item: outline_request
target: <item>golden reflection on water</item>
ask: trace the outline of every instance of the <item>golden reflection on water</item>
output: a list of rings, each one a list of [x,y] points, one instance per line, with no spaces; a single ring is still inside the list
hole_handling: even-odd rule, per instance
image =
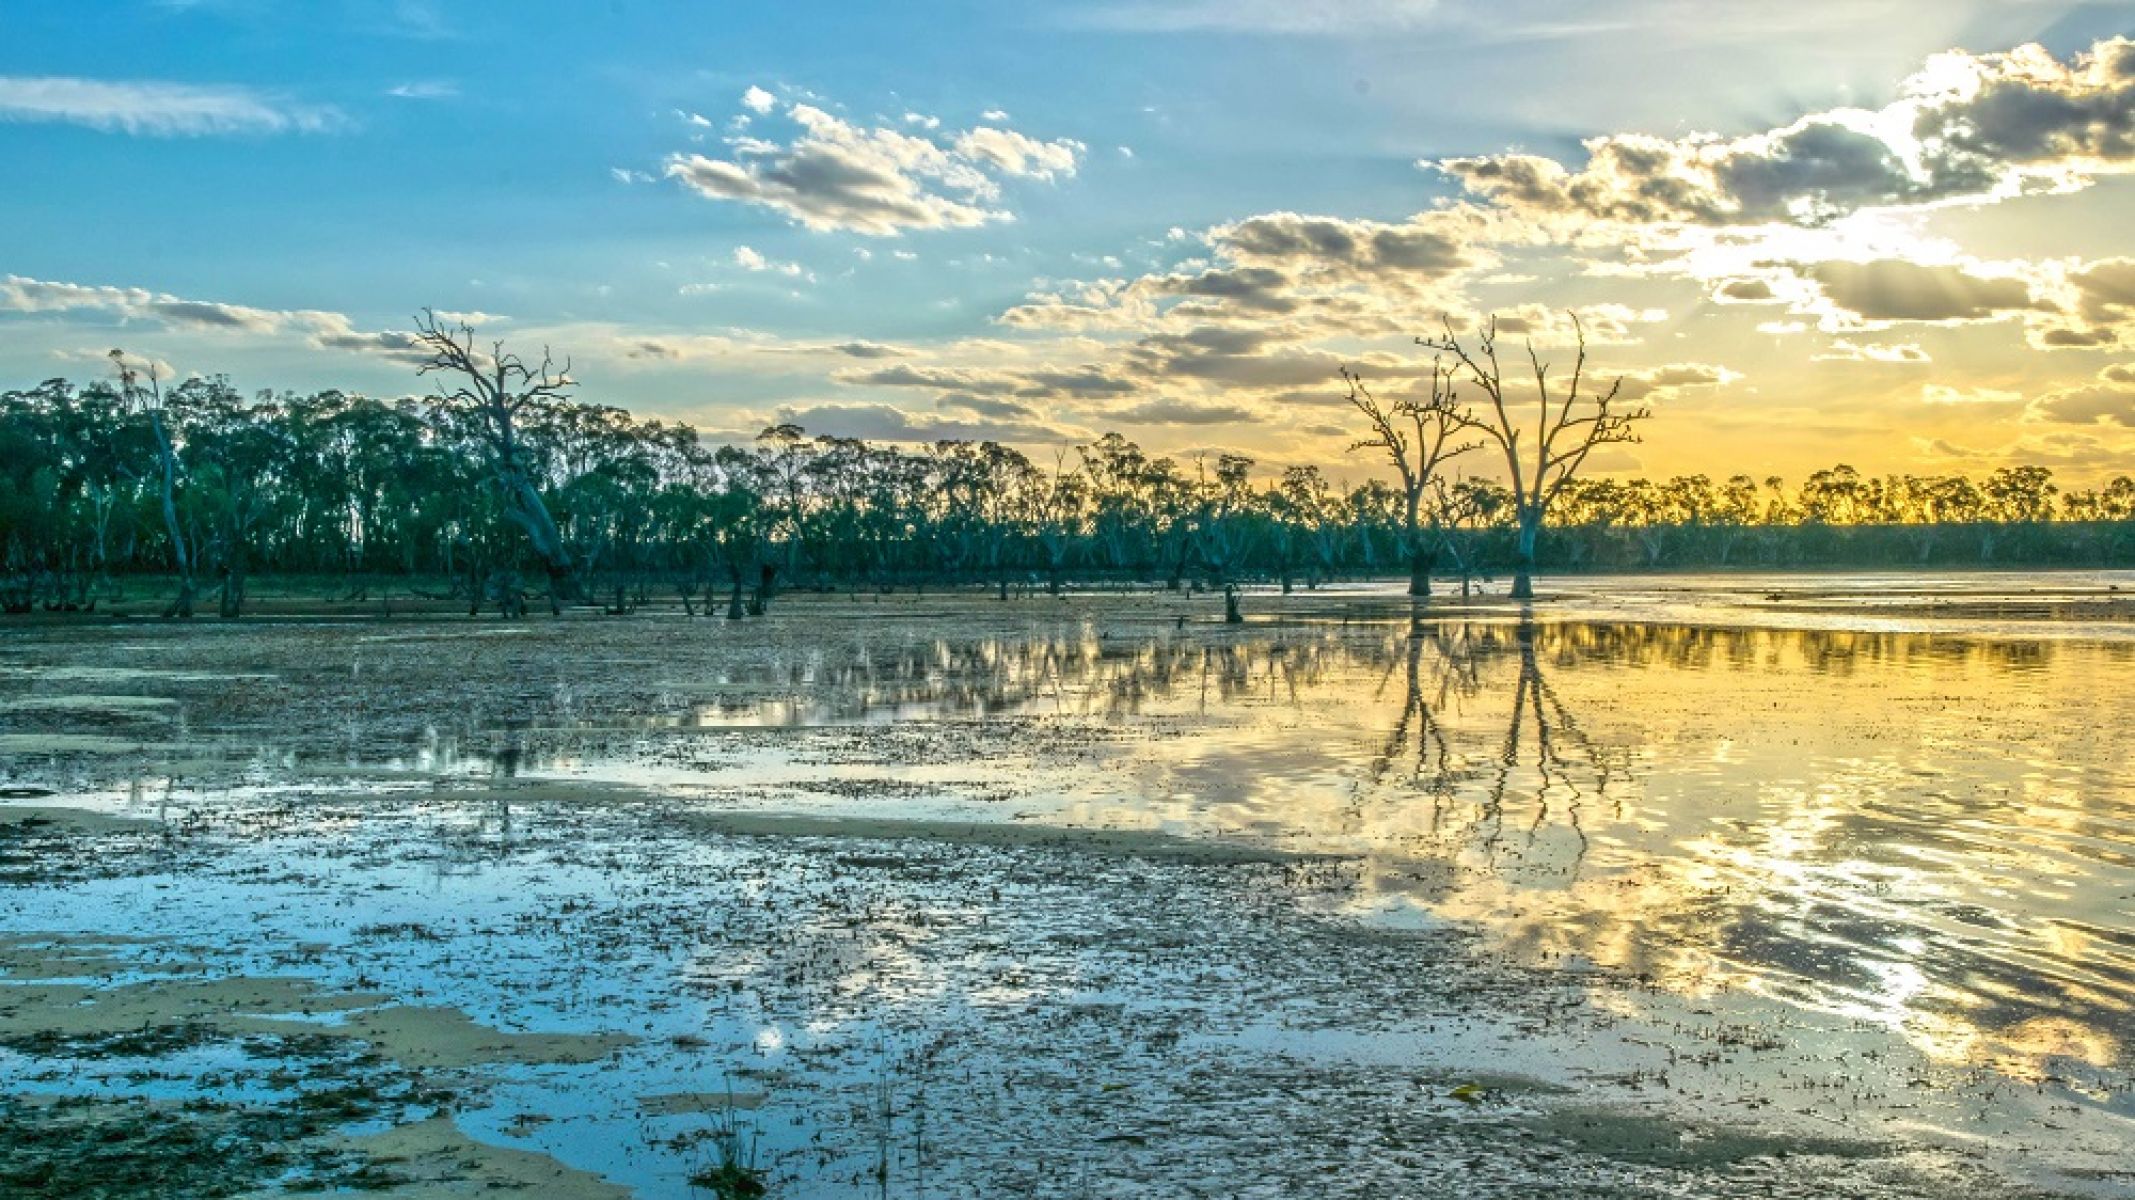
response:
[[[1482,923],[1533,960],[1584,959],[1641,974],[1686,995],[1743,989],[1895,1029],[1932,1056],[2041,1079],[2056,1060],[2123,1065],[2135,990],[2134,738],[2110,710],[2135,663],[2129,644],[1972,639],[1917,633],[1613,624],[1423,622],[1415,626],[1294,629],[1213,646],[1161,640],[1138,646],[1049,646],[1016,668],[1057,682],[1065,712],[1148,724],[1158,735],[1125,742],[1100,783],[1083,784],[1069,814],[1081,820],[1246,831],[1365,856],[1367,868],[1350,910],[1391,920],[1414,914]]]
[[[921,722],[1016,726],[979,745],[999,757],[914,765],[801,763],[779,779],[826,773],[921,782],[991,773],[1014,783],[1019,807],[1079,823],[1243,834],[1360,857],[1362,873],[1342,910],[1377,921],[1458,920],[1486,925],[1512,953],[1543,963],[1584,960],[1639,974],[1685,997],[1742,990],[1895,1030],[1933,1057],[2041,1080],[2063,1063],[2126,1067],[2135,1034],[2135,735],[2118,712],[2135,672],[2135,639],[1630,621],[1626,620],[1312,620],[1219,633],[1087,620],[1011,636],[894,634],[794,647],[650,702],[634,725],[558,704],[531,766],[568,754],[593,765],[630,745],[631,732]],[[1037,728],[1082,732],[1084,753],[1063,769],[1020,747]]]

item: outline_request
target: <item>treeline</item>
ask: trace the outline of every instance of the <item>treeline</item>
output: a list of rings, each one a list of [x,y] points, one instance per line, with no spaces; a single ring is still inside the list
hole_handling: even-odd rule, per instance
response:
[[[1510,493],[1483,478],[1446,483],[1425,551],[1413,544],[1401,492],[1377,480],[1341,484],[1312,466],[1263,475],[1238,455],[1183,462],[1147,454],[1117,433],[1042,460],[994,442],[949,441],[912,449],[773,427],[747,446],[709,447],[686,425],[638,419],[621,409],[548,396],[512,409],[508,424],[450,396],[383,401],[338,392],[241,394],[223,378],[193,378],[165,389],[131,371],[113,384],[58,381],[0,394],[0,602],[10,612],[92,608],[120,576],[178,574],[185,581],[171,611],[191,613],[195,581],[226,616],[243,612],[247,579],[260,572],[345,576],[352,592],[389,578],[481,607],[523,612],[528,596],[625,609],[659,596],[738,614],[761,610],[781,588],[1048,587],[1095,582],[1225,590],[1251,580],[1310,587],[1338,579],[1406,573],[1419,551],[1445,575],[1484,575],[1513,560],[1517,532]],[[1538,558],[1556,569],[2020,564],[2121,565],[2135,561],[2135,479],[2064,492],[2044,467],[2005,468],[1985,477],[1867,477],[1841,465],[1791,486],[1776,478],[1573,479],[1554,500]]]

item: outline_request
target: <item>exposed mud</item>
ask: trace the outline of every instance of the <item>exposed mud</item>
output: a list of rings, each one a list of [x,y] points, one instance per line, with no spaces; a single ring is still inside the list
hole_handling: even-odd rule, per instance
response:
[[[2016,936],[1939,944],[1888,1015],[1858,999],[1846,910],[1889,923],[1877,946],[1943,935],[1896,902],[1921,884],[1870,872],[1857,897],[1826,882],[1811,916],[1740,925],[1727,888],[1772,890],[1717,833],[1674,832],[1701,805],[1746,829],[1762,817],[1706,774],[1670,776],[1653,739],[1694,737],[1665,704],[1635,720],[1581,707],[1578,642],[1550,641],[1534,703],[1557,742],[1537,777],[1488,704],[1495,670],[1528,701],[1522,642],[1489,631],[1419,668],[1405,622],[1378,624],[1383,599],[1294,602],[1287,618],[1236,632],[1188,622],[1181,601],[799,601],[761,625],[649,620],[125,629],[47,628],[0,643],[0,729],[37,747],[0,753],[15,799],[0,799],[0,1124],[0,1191],[38,1177],[117,1197],[376,1187],[388,1195],[675,1196],[729,1168],[789,1196],[1909,1196],[2122,1194],[2135,1141],[2120,962],[2092,953],[2057,966]],[[2130,800],[2118,775],[2092,768],[2077,853],[2048,842],[2065,884],[2055,927],[2104,939],[2088,888],[2117,868],[2091,830]],[[1885,716],[1813,760],[1858,763],[1906,726],[1912,691],[1867,673]],[[1782,754],[1795,727],[1745,706],[1728,755]],[[65,749],[82,727],[132,715],[183,738]],[[1919,659],[2086,672],[2114,651],[2018,651],[1996,659]],[[1748,637],[1779,707],[1785,703],[1784,643]],[[1896,778],[1858,766],[1828,779],[1877,803]],[[2085,990],[2025,991],[2031,969],[2079,977]],[[1909,662],[1910,643],[1883,641],[1852,664]],[[1931,675],[1918,703],[1949,705],[1955,675]],[[1789,799],[1799,838],[1833,810]],[[1969,928],[2009,919],[1967,896]],[[1960,912],[1937,879],[1926,912]],[[144,1175],[160,1155],[196,1175]],[[1973,859],[2015,879],[2020,859]],[[1922,863],[1950,848],[1915,838]]]

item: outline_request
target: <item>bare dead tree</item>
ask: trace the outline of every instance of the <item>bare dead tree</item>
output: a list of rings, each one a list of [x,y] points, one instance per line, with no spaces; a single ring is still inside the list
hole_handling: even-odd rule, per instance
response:
[[[439,396],[450,407],[473,420],[489,450],[493,472],[507,518],[524,530],[549,577],[551,611],[560,613],[562,602],[576,598],[578,591],[574,558],[549,510],[529,467],[521,439],[520,416],[530,410],[567,402],[573,386],[568,359],[559,366],[545,345],[539,363],[531,365],[496,340],[486,352],[478,347],[473,329],[465,321],[447,324],[427,307],[416,318],[415,342],[429,357],[417,368],[420,375],[436,375]]]
[[[1429,596],[1430,577],[1443,537],[1438,511],[1425,502],[1442,463],[1481,447],[1482,441],[1461,436],[1475,423],[1456,404],[1451,370],[1434,359],[1429,392],[1383,402],[1368,389],[1360,375],[1343,366],[1340,373],[1348,388],[1347,400],[1368,422],[1372,435],[1350,444],[1349,451],[1379,449],[1396,470],[1402,485],[1404,554],[1410,569],[1409,595]]]
[[[1602,391],[1593,390],[1586,379],[1587,346],[1582,323],[1574,312],[1571,317],[1578,344],[1572,372],[1560,387],[1552,383],[1549,363],[1542,361],[1530,338],[1525,346],[1535,385],[1534,440],[1523,442],[1524,421],[1508,395],[1498,356],[1496,318],[1487,320],[1472,351],[1445,320],[1440,338],[1417,338],[1418,344],[1453,356],[1465,377],[1484,393],[1488,403],[1481,411],[1463,410],[1465,420],[1502,449],[1511,483],[1517,526],[1517,555],[1512,597],[1532,599],[1536,544],[1552,503],[1581,470],[1595,447],[1639,441],[1635,425],[1650,416],[1650,408],[1616,409],[1623,378],[1619,377]]]
[[[195,557],[179,517],[176,500],[178,466],[177,453],[164,418],[164,402],[158,366],[152,362],[136,365],[117,347],[108,353],[119,374],[122,395],[128,404],[147,413],[156,442],[160,472],[160,505],[179,578],[178,593],[164,612],[164,617],[193,617],[196,598]]]

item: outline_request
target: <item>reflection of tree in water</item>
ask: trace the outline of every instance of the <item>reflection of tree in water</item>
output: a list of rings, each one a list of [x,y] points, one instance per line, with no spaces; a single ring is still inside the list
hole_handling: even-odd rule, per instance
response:
[[[2109,927],[2098,903],[2130,864],[2115,837],[2135,812],[2130,771],[2111,765],[2113,749],[2063,744],[2069,696],[2035,714],[2036,728],[1998,709],[2075,652],[2065,644],[1902,631],[1741,629],[1600,622],[1482,627],[1424,622],[1385,673],[1404,672],[1406,697],[1370,763],[1371,801],[1428,796],[1440,854],[1483,870],[1458,879],[1454,910],[1501,923],[1509,945],[1547,961],[1575,954],[1690,988],[1743,984],[1817,1008],[1895,1025],[1941,1059],[1985,1063],[2020,1078],[2083,1077],[2082,1065],[2125,1064],[2135,1043],[2135,940]],[[1634,743],[1615,747],[1592,735],[1553,681],[1563,674],[1587,697],[1606,681],[1613,718],[1639,713]],[[1570,872],[1537,877],[1525,845],[1548,828],[1568,833]],[[2083,649],[2091,670],[2135,661],[2127,645]],[[1761,687],[1755,707],[1736,707],[1735,686]],[[1708,758],[1714,739],[1737,742],[1737,758]],[[1588,867],[1589,831],[1611,852]],[[1630,777],[1634,753],[1664,765]]]
[[[1444,835],[1451,817],[1469,835],[1487,863],[1497,866],[1509,833],[1531,848],[1554,817],[1570,833],[1575,846],[1565,870],[1574,879],[1590,847],[1583,823],[1586,804],[1597,799],[1617,799],[1611,787],[1627,774],[1629,750],[1601,745],[1589,735],[1543,669],[1542,641],[1561,636],[1562,627],[1540,625],[1529,619],[1510,625],[1427,620],[1418,614],[1399,652],[1389,661],[1381,682],[1382,695],[1395,669],[1403,671],[1403,700],[1366,774],[1379,801],[1403,793],[1426,795],[1431,801],[1430,835]],[[1509,656],[1516,665],[1510,704],[1495,725],[1481,717],[1491,691],[1485,667]],[[1454,807],[1465,796],[1473,802],[1465,811]]]

